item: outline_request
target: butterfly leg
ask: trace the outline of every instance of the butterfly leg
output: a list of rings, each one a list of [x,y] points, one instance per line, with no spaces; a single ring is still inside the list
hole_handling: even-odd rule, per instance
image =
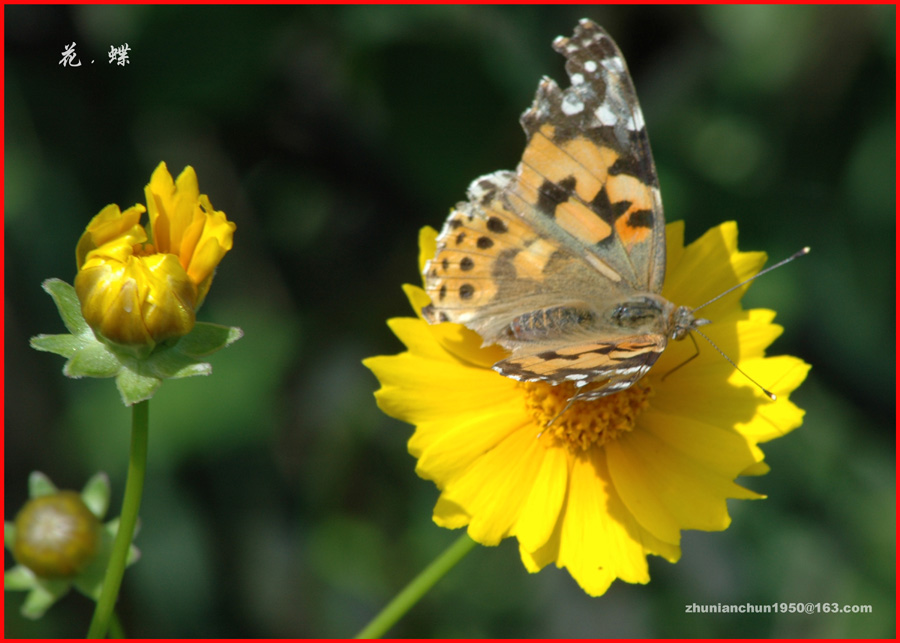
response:
[[[689,333],[687,336],[692,342],[694,346],[695,351],[693,355],[674,367],[670,370],[663,374],[660,381],[664,381],[667,377],[691,361],[698,357],[700,353],[699,348],[693,335]]]
[[[551,426],[563,415],[570,409],[575,402],[580,401],[589,401],[596,400],[621,391],[627,389],[634,383],[635,379],[631,377],[625,377],[621,378],[611,378],[600,383],[600,385],[596,388],[580,392],[570,398],[567,403],[545,426],[545,430]]]

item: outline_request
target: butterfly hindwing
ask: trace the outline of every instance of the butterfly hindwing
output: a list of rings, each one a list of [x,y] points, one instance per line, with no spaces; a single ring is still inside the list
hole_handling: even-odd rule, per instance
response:
[[[606,385],[612,392],[626,388],[645,374],[656,361],[666,346],[666,335],[649,334],[613,341],[583,343],[567,346],[530,355],[512,357],[495,364],[493,368],[505,376],[522,381],[546,381],[554,386],[568,380],[580,387],[596,380],[609,380]]]

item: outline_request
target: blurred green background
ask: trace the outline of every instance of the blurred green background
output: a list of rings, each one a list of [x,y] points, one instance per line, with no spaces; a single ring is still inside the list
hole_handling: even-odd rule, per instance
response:
[[[652,558],[649,586],[616,583],[603,598],[588,598],[564,570],[526,574],[513,541],[474,551],[390,632],[395,636],[452,637],[689,637],[892,636],[895,631],[895,7],[421,7],[5,6],[5,382],[5,517],[10,520],[26,498],[27,474],[40,469],[62,487],[78,489],[99,469],[113,479],[113,516],[121,503],[130,419],[110,380],[65,380],[61,358],[28,349],[29,336],[64,330],[41,280],[75,278],[74,247],[85,225],[104,205],[143,202],[143,187],[161,159],[175,175],[188,163],[196,167],[202,191],[237,224],[234,249],[222,264],[200,318],[244,328],[245,338],[213,358],[214,376],[166,383],[151,404],[150,464],[138,541],[144,559],[127,573],[119,608],[127,634],[144,637],[292,637],[353,635],[409,580],[458,536],[431,524],[435,486],[417,478],[405,444],[413,428],[382,415],[371,397],[378,384],[359,360],[401,350],[384,320],[411,314],[400,284],[417,282],[417,233],[424,224],[438,228],[473,178],[498,169],[514,169],[525,143],[518,121],[543,74],[564,82],[563,59],[549,47],[555,35],[569,35],[579,18],[591,17],[613,34],[628,60],[648,125],[669,220],[685,219],[688,241],[723,220],[738,220],[742,250],[766,250],[773,262],[808,244],[813,254],[754,284],[744,302],[775,309],[786,330],[770,351],[801,356],[814,368],[793,399],[808,412],[802,428],[764,447],[772,473],[744,482],[769,499],[731,504],[733,524],[725,533],[685,532],[681,563]],[[23,594],[6,595],[6,636],[83,636],[93,604],[72,593],[35,624],[18,617]],[[872,614],[684,614],[686,604],[804,602],[873,605]],[[126,67],[108,64],[109,49],[127,42],[132,50]],[[63,49],[74,41],[81,68],[59,66]]]

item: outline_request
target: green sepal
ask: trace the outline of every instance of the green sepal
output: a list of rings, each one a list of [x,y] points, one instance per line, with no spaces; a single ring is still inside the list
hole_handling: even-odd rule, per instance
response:
[[[17,565],[5,571],[4,578],[4,587],[6,591],[24,591],[33,589],[36,577],[29,569],[21,565]],[[8,549],[12,549],[12,545],[7,545]]]
[[[50,478],[40,471],[34,471],[29,475],[28,482],[29,496],[31,499],[53,494],[59,491]]]
[[[151,398],[164,380],[211,374],[212,366],[201,359],[231,344],[243,335],[242,329],[201,322],[197,322],[189,334],[175,340],[157,345],[149,355],[139,357],[133,347],[122,347],[99,340],[85,321],[74,287],[59,279],[48,279],[41,285],[52,297],[70,334],[50,335],[39,335],[32,338],[30,344],[37,350],[56,353],[68,359],[62,372],[70,378],[93,377],[114,377],[124,404],[129,406]]]
[[[4,572],[4,591],[28,591],[20,613],[28,619],[37,619],[43,616],[50,607],[73,588],[95,601],[99,598],[116,535],[119,528],[119,518],[114,518],[101,527],[101,541],[95,558],[75,577],[64,579],[51,579],[39,577],[31,570],[23,565],[17,564]],[[107,474],[100,472],[91,477],[85,485],[80,494],[85,504],[101,520],[108,509],[110,494],[110,484]],[[59,491],[52,481],[43,473],[34,470],[29,477],[29,496],[31,499]],[[16,530],[14,522],[6,521],[4,525],[4,535],[5,547],[12,553],[15,543]],[[140,550],[131,543],[125,566],[130,566],[140,559]]]
[[[104,472],[99,472],[90,478],[82,490],[80,495],[84,503],[97,518],[102,520],[106,513],[109,507],[111,488],[108,476]]]
[[[58,600],[68,593],[70,586],[69,582],[57,580],[40,579],[36,578],[33,587],[26,597],[25,601],[21,609],[21,614],[28,619],[35,620],[41,618],[48,609]]]
[[[30,345],[37,350],[55,353],[68,359],[63,369],[65,375],[72,378],[89,377],[113,377],[118,372],[120,365],[115,353],[105,344],[99,341],[85,321],[74,287],[59,279],[48,279],[42,283],[42,288],[51,295],[63,321],[70,334],[46,335],[42,334],[31,338]]]
[[[4,537],[5,547],[11,551],[12,551],[15,541],[16,531],[14,522],[10,521],[5,521],[4,526]]]

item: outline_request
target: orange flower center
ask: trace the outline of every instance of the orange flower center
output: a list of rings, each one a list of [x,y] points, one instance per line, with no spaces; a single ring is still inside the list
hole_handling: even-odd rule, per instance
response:
[[[139,243],[133,245],[132,248],[134,256],[143,257],[152,255],[157,253],[155,246],[149,242]]]
[[[563,443],[573,452],[583,451],[595,446],[602,446],[611,440],[617,439],[619,435],[632,430],[638,416],[649,404],[649,398],[654,394],[650,383],[640,382],[623,391],[594,400],[577,400],[566,409],[570,399],[579,392],[574,385],[568,382],[558,386],[553,386],[540,382],[527,382],[520,385],[526,390],[526,405],[536,424],[543,429],[542,435],[552,436],[555,440],[547,441],[547,445]]]

